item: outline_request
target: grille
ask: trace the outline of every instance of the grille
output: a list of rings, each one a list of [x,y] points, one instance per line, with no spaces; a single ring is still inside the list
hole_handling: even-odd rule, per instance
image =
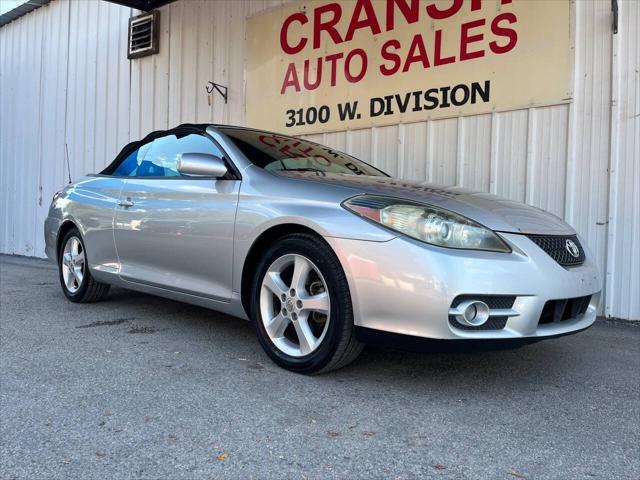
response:
[[[460,295],[455,298],[451,306],[455,307],[464,301],[469,300],[474,300],[483,301],[491,309],[508,309],[512,308],[516,298],[515,296],[493,295]],[[458,322],[454,316],[450,315],[449,320],[451,325],[458,329],[478,331],[485,330],[500,330],[504,328],[508,319],[506,316],[491,316],[483,325],[475,327],[464,325]]]
[[[589,305],[591,299],[591,295],[587,296],[568,299],[560,299],[547,301],[544,306],[540,317],[539,324],[556,323],[577,318],[585,313]]]
[[[574,266],[581,265],[585,260],[585,253],[576,235],[568,236],[550,236],[528,235],[528,238],[533,241],[537,245],[559,264],[563,266]],[[578,255],[577,258],[571,254],[567,244],[571,241],[577,247]]]
[[[464,330],[471,330],[475,331],[486,330],[500,330],[504,328],[506,324],[508,317],[503,316],[499,317],[490,317],[483,325],[479,326],[470,326],[464,325],[458,322],[453,316],[449,316],[449,320],[452,326],[459,329]]]
[[[451,306],[455,307],[464,301],[469,300],[476,300],[484,302],[491,309],[508,309],[512,308],[515,301],[516,296],[500,295],[459,295],[454,300]]]

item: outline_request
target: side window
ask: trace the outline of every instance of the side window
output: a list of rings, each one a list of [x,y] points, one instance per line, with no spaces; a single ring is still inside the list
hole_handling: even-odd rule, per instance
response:
[[[174,177],[181,176],[177,169],[177,164],[182,153],[205,153],[223,157],[223,153],[220,150],[210,139],[198,134],[191,134],[179,138],[174,135],[169,135],[155,139],[150,145],[150,147],[142,159],[138,156],[138,166],[134,173],[128,174],[131,176]],[[129,160],[128,158],[123,164]]]
[[[178,139],[181,153],[198,153],[209,154],[224,158],[224,154],[215,143],[213,143],[210,139],[198,134],[192,134]]]
[[[117,167],[113,172],[113,176],[135,176],[139,166],[142,162],[146,153],[149,149],[151,143],[148,143],[135,150],[126,157]]]
[[[198,134],[191,134],[179,138],[174,135],[160,137],[140,147],[132,152],[117,166],[111,175],[123,177],[174,177],[181,176],[177,169],[177,164],[181,153],[202,153],[211,154],[223,158],[224,154],[210,139]]]

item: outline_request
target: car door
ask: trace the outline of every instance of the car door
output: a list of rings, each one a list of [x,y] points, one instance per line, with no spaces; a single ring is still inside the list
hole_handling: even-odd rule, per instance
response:
[[[176,169],[181,153],[206,153],[225,158],[224,151],[210,138],[198,132],[170,134],[157,138],[142,148],[134,167],[128,174],[121,191],[119,203],[116,209],[114,225],[114,238],[120,265],[120,277],[126,281],[146,284],[223,301],[227,301],[231,298],[234,225],[241,180],[231,169],[226,177],[219,179],[183,176]]]
[[[92,175],[80,180],[66,190],[67,199],[64,203],[64,217],[70,219],[79,227],[82,232],[90,268],[96,279],[109,282],[109,277],[118,274],[118,266],[112,229],[115,210],[123,183],[123,179],[108,176]],[[58,234],[57,227],[54,234]]]

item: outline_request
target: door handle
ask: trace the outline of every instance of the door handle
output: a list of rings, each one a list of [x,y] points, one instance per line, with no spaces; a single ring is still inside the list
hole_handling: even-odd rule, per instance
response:
[[[131,200],[127,199],[125,200],[120,200],[118,203],[119,206],[126,208],[133,206],[134,204]]]

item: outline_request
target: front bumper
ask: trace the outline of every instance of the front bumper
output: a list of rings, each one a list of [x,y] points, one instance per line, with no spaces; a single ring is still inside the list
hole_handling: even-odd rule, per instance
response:
[[[45,252],[48,259],[52,261],[57,262],[57,254],[56,250],[57,240],[57,236],[61,225],[61,221],[57,218],[50,215],[45,219],[44,226]]]
[[[601,281],[592,256],[585,247],[586,259],[581,266],[569,268],[562,267],[524,235],[500,233],[513,249],[511,254],[477,251],[463,251],[432,246],[404,237],[398,237],[386,242],[372,242],[338,238],[326,238],[340,259],[350,287],[356,326],[384,332],[434,339],[463,340],[540,339],[573,333],[589,327],[595,320],[600,299]],[[449,313],[453,300],[459,295],[512,295],[516,297],[512,309],[517,314],[508,318],[504,327],[497,330],[462,330],[449,323]],[[545,304],[550,300],[582,297],[592,295],[585,313],[557,322],[538,324]]]

